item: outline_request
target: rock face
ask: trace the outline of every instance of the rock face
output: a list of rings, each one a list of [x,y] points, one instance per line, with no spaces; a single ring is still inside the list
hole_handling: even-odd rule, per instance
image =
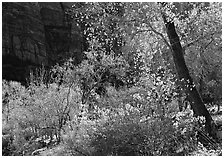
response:
[[[25,78],[28,77],[30,67],[36,67],[41,65],[50,66],[64,59],[72,56],[77,59],[77,63],[82,60],[82,44],[80,30],[79,26],[75,23],[65,14],[66,10],[73,4],[69,3],[65,3],[59,2],[51,3],[19,2],[3,2],[2,5],[2,47],[3,79],[14,80],[25,82]]]
[[[47,53],[49,57],[48,63],[53,64],[61,60],[65,57],[74,56],[78,59],[80,57],[82,48],[81,36],[80,32],[81,30],[75,22],[73,22],[71,18],[65,13],[67,8],[68,9],[71,7],[72,3],[53,3],[47,2],[43,3],[39,3],[40,8],[40,14],[44,25],[45,35]],[[68,52],[70,53],[65,53]]]
[[[35,64],[47,64],[46,53],[45,39],[44,30],[44,26],[41,19],[39,12],[39,7],[37,3],[3,3],[3,23],[2,27],[3,31],[3,56],[6,55],[15,56],[24,61],[29,61]]]

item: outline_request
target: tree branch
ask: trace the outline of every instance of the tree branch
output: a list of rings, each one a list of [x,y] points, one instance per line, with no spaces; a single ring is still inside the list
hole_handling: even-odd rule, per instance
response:
[[[133,40],[134,36],[135,36],[139,33],[148,32],[152,30],[150,29],[146,29],[148,30],[139,30],[132,34],[131,40]]]
[[[211,35],[211,39],[213,35],[216,34],[223,33],[219,31],[218,32],[214,32],[211,34],[202,35],[198,37],[198,38],[193,41],[192,41],[184,46],[183,45],[183,49],[184,51],[187,47],[191,47],[190,46],[195,44],[197,42],[206,37],[210,37]]]
[[[212,37],[211,41],[205,46],[203,51],[205,51],[210,44],[214,41],[214,38]]]
[[[153,32],[161,37],[166,45],[172,50],[171,46],[162,33],[159,32],[154,29],[151,25],[150,23],[149,26],[151,28],[151,32],[152,30]]]
[[[166,45],[171,49],[171,47],[169,43],[166,39],[163,34],[154,29],[151,24],[148,24],[150,28],[151,29],[141,30],[136,31],[133,35],[132,33],[131,41],[134,37],[134,36],[138,34],[139,33],[152,31],[154,33],[160,36]]]
[[[197,42],[205,36],[199,36],[198,38],[193,41],[192,41],[184,46],[183,45],[183,50],[184,50],[188,47],[189,47]]]

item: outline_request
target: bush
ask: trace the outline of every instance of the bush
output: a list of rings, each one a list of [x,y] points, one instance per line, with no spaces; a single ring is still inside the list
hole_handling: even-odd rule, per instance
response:
[[[198,120],[193,118],[190,113],[184,113],[177,115],[178,120],[174,120],[170,118],[153,118],[140,122],[141,118],[138,114],[134,113],[125,113],[125,112],[113,116],[106,119],[102,118],[96,121],[84,120],[80,123],[77,129],[66,134],[64,141],[68,150],[71,151],[72,155],[80,155],[103,156],[162,156],[187,155],[194,150],[197,146],[196,132],[195,128]]]
[[[13,141],[9,142],[14,146],[13,150],[8,154],[15,155],[24,155],[31,154],[33,150],[35,150],[42,147],[40,143],[35,141],[36,138],[47,137],[45,136],[53,138],[55,135],[58,142],[59,140],[60,142],[61,132],[64,127],[69,121],[70,117],[74,116],[79,112],[79,108],[78,103],[81,102],[81,97],[76,86],[74,82],[66,82],[66,84],[62,84],[60,85],[56,83],[49,84],[45,84],[41,78],[37,78],[33,77],[29,86],[27,87],[22,86],[20,83],[12,81],[8,82],[3,80],[3,98],[4,102],[3,109],[3,124],[6,125],[3,132],[9,130],[13,137]],[[48,133],[44,133],[40,131],[46,128],[51,128],[55,129],[54,132]],[[6,141],[5,146],[8,146]]]
[[[8,125],[12,125],[9,130],[13,132],[14,139],[12,143],[14,148],[12,155],[28,155],[37,149],[43,147],[40,142],[30,141],[33,136],[37,138],[44,137],[55,136],[59,143],[62,137],[64,141],[60,144],[63,148],[60,154],[69,155],[102,155],[107,156],[111,155],[124,156],[130,155],[135,156],[187,155],[194,150],[197,145],[196,132],[195,128],[198,128],[198,119],[193,118],[192,112],[188,109],[183,112],[178,113],[177,103],[175,103],[175,85],[173,75],[162,69],[156,74],[149,74],[141,77],[135,84],[130,87],[117,88],[110,79],[111,75],[103,79],[101,78],[107,69],[113,71],[108,74],[114,74],[121,78],[126,67],[118,62],[117,65],[113,65],[114,61],[106,56],[102,59],[101,63],[93,59],[86,61],[88,63],[75,69],[67,63],[63,66],[56,65],[53,70],[55,79],[51,83],[45,84],[43,79],[39,78],[32,78],[30,85],[26,88],[15,82],[4,82],[3,99],[7,98],[3,108],[3,120]],[[103,87],[105,91],[104,95],[97,94],[98,87]],[[54,129],[55,132],[47,133],[41,133],[41,129]],[[175,121],[172,117],[176,114]],[[83,103],[84,98],[87,102]]]
[[[138,156],[143,155],[147,156],[162,155],[186,155],[193,150],[196,144],[196,132],[193,127],[197,125],[196,124],[190,111],[177,115],[178,120],[175,121],[171,118],[177,113],[178,109],[177,105],[174,105],[173,99],[175,98],[174,92],[175,88],[173,80],[173,77],[168,74],[164,76],[143,76],[136,85],[128,88],[116,89],[115,87],[107,86],[106,88],[107,96],[95,96],[95,100],[93,104],[95,112],[99,117],[90,120],[88,116],[91,112],[87,110],[85,115],[82,115],[82,119],[80,123],[76,120],[77,124],[73,126],[74,131],[66,132],[64,142],[73,155],[102,155],[106,156],[113,155],[134,155]],[[161,88],[157,88],[158,84],[159,84]]]
[[[157,119],[153,119],[144,123],[141,123],[123,118],[119,118],[118,120],[114,120],[113,122],[109,122],[102,126],[94,133],[94,137],[91,141],[91,145],[94,147],[94,151],[91,155],[97,155],[106,156],[110,155],[125,156],[163,156],[168,155],[166,156],[178,155],[182,151],[178,151],[180,145],[186,148],[190,148],[193,143],[189,143],[193,138],[189,140],[179,135],[180,131],[176,130],[171,119],[167,118],[163,120]],[[185,152],[181,154],[183,155],[187,154],[190,150],[183,149]],[[183,139],[186,141],[180,141],[177,136],[183,140]],[[190,134],[187,138],[191,138]]]
[[[63,135],[63,142],[65,146],[66,152],[63,154],[68,155],[65,153],[70,153],[70,155],[77,156],[83,156],[92,155],[92,150],[94,149],[90,146],[91,138],[95,130],[95,125],[94,121],[86,120],[88,119],[83,119],[80,123],[73,127],[75,129],[73,130],[67,131],[66,134]]]
[[[5,135],[3,135],[2,138],[2,155],[5,156],[10,156],[12,154],[13,148],[14,148],[12,143],[13,139],[13,136],[9,134]]]

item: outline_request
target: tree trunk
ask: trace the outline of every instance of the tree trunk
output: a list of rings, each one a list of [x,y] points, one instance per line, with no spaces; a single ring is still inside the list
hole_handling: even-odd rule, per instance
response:
[[[167,33],[171,46],[172,50],[172,54],[174,61],[176,70],[178,74],[179,80],[180,78],[182,88],[185,92],[189,98],[195,116],[204,116],[206,120],[206,131],[212,136],[214,136],[215,131],[213,125],[213,121],[211,116],[206,108],[200,95],[196,88],[195,84],[194,84],[189,72],[189,71],[186,65],[183,53],[183,51],[178,34],[176,33],[175,26],[173,21],[168,21],[166,15],[162,13],[163,18],[166,28]]]

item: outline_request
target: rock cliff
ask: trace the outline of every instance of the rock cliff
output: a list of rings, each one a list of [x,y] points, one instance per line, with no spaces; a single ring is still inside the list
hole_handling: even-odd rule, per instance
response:
[[[2,2],[2,59],[3,79],[16,80],[25,83],[25,80],[29,73],[31,67],[37,67],[41,65],[49,66],[53,65],[58,62],[62,61],[66,58],[71,57],[75,57],[78,64],[82,59],[82,40],[79,27],[66,13],[66,9],[69,9],[73,3],[66,3],[58,2],[52,3],[48,2],[44,3],[44,2],[39,3],[35,2]]]

